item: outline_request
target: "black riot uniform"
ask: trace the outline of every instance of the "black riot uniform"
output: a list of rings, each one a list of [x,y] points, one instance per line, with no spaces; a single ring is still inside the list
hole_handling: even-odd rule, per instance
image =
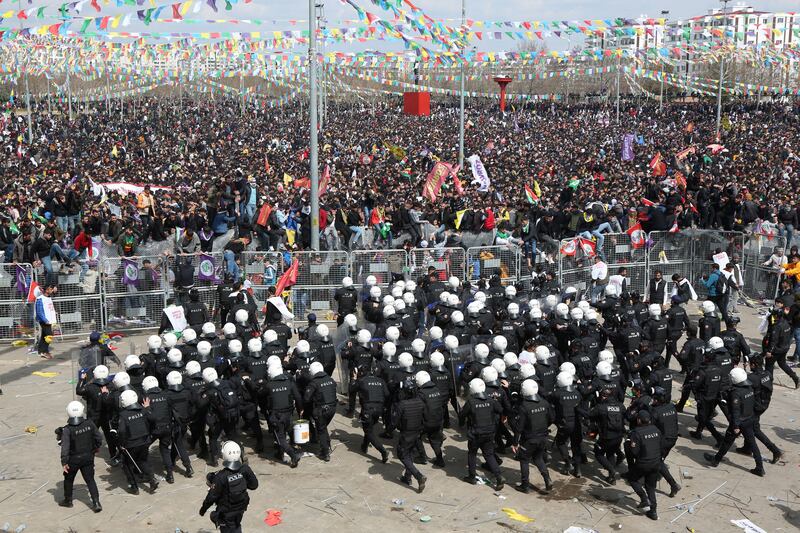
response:
[[[208,403],[206,396],[203,394],[205,390],[205,383],[200,372],[188,376],[184,383],[186,388],[191,392],[191,409],[192,415],[189,423],[190,435],[187,445],[191,450],[199,444],[197,456],[203,459],[208,458],[208,444],[206,438],[205,430],[207,417]]]
[[[279,448],[276,452],[276,457],[285,453],[290,457],[292,468],[296,468],[301,456],[289,443],[288,435],[292,427],[292,414],[295,409],[301,411],[303,399],[295,383],[285,374],[280,374],[266,382],[266,410],[269,427],[273,434],[273,437]]]
[[[228,440],[238,441],[238,421],[240,417],[240,396],[235,384],[229,380],[219,379],[211,383],[207,384],[202,393],[202,401],[207,405],[206,418],[208,429],[210,456],[209,465],[216,466],[221,450],[219,438],[223,432]]]
[[[450,371],[445,367],[435,367],[431,366],[428,370],[431,379],[436,385],[440,392],[448,398],[457,416],[458,414],[458,405],[456,395],[455,381]],[[442,405],[443,427],[450,428],[450,417],[447,402]]]
[[[705,313],[699,320],[698,324],[699,334],[698,333],[700,339],[707,343],[712,337],[719,336],[720,332],[720,321],[715,312]]]
[[[588,413],[584,413],[591,421],[597,432],[597,438],[594,448],[594,454],[598,461],[608,472],[606,482],[613,485],[616,481],[616,466],[620,463],[622,458],[621,447],[625,431],[625,408],[612,389],[604,389],[599,392],[599,401]]]
[[[544,459],[546,451],[547,438],[549,431],[549,426],[555,421],[555,413],[549,402],[537,394],[535,398],[524,398],[515,409],[514,426],[514,444],[520,464],[521,482],[517,489],[526,493],[530,490],[529,466],[532,461],[542,476],[546,491],[552,490],[552,482]]]
[[[660,467],[660,474],[667,481],[671,488],[670,497],[674,497],[680,489],[680,486],[671,474],[666,464],[666,458],[677,441],[678,435],[678,415],[674,405],[669,400],[664,389],[655,386],[653,396],[653,404],[650,410],[654,425],[658,428],[661,433],[662,439],[661,447],[662,461]]]
[[[558,429],[554,442],[562,457],[568,470],[570,461],[572,465],[571,472],[573,476],[580,477],[581,445],[582,439],[580,422],[578,418],[577,408],[581,401],[581,396],[574,386],[568,387],[558,387],[548,398],[555,410],[555,422]],[[572,451],[571,459],[567,447],[568,440]]]
[[[114,437],[111,431],[111,422],[114,415],[113,397],[108,388],[110,381],[107,379],[93,379],[87,382],[87,378],[86,374],[82,374],[76,386],[76,394],[84,399],[87,407],[87,418],[93,422],[97,427],[101,429],[107,444],[110,457],[114,458],[117,454],[116,444]]]
[[[752,386],[755,397],[755,412],[756,418],[754,426],[754,434],[757,440],[763,444],[772,452],[773,456],[771,463],[776,464],[780,459],[782,455],[781,451],[762,431],[760,427],[760,417],[768,408],[770,404],[773,391],[773,385],[772,375],[763,366],[763,356],[759,354],[750,357],[750,364],[752,372],[749,374],[747,379]],[[737,453],[750,454],[748,447],[746,445],[736,449]]]
[[[158,445],[159,451],[166,474],[166,479],[168,483],[173,483],[173,464],[171,455],[173,432],[173,422],[172,411],[166,393],[159,388],[155,387],[148,390],[145,394],[144,400],[146,407],[145,409],[151,426],[151,433],[153,440],[158,440]]]
[[[503,409],[499,402],[482,394],[472,394],[465,403],[459,416],[459,422],[462,427],[466,422],[468,429],[468,474],[465,480],[475,485],[477,472],[477,451],[480,449],[488,466],[489,471],[493,474],[496,480],[496,490],[500,490],[504,485],[495,453],[495,435],[500,417],[503,413]]]
[[[644,337],[650,341],[652,345],[652,349],[658,354],[662,354],[666,345],[668,338],[668,323],[666,319],[660,316],[656,317],[651,317],[645,322],[643,327]]]
[[[255,490],[259,487],[257,478],[249,466],[237,462],[228,465],[223,469],[215,473],[208,473],[207,478],[210,487],[199,512],[202,517],[211,506],[216,504],[216,509],[211,514],[211,520],[219,528],[221,533],[242,533],[241,523],[243,516],[249,505],[249,499],[248,490]]]
[[[679,303],[673,301],[672,306],[665,312],[665,317],[668,327],[668,336],[666,345],[665,366],[669,367],[670,360],[673,356],[677,356],[678,352],[678,342],[685,331],[693,330],[693,327],[686,311]]]
[[[656,494],[655,490],[662,462],[662,435],[656,426],[652,424],[650,412],[642,411],[637,416],[636,427],[631,430],[625,445],[625,449],[629,462],[628,481],[640,499],[640,508],[650,507],[646,515],[653,520],[658,520]],[[641,482],[644,478],[644,489]]]
[[[94,477],[94,456],[102,444],[102,439],[99,429],[93,421],[78,417],[69,417],[67,425],[60,429],[61,463],[64,470],[64,500],[59,504],[66,507],[72,507],[73,485],[76,475],[80,472],[89,491],[92,502],[92,507],[95,512],[101,511],[98,489]]]
[[[405,388],[401,391],[401,395],[396,410],[396,425],[399,430],[399,438],[397,446],[397,454],[404,467],[404,471],[400,479],[404,483],[410,486],[412,477],[418,481],[418,490],[421,494],[424,489],[427,478],[419,471],[413,461],[414,453],[417,448],[419,439],[424,427],[424,417],[425,405],[422,399],[415,394],[412,388]]]
[[[743,356],[748,357],[751,352],[750,348],[742,333],[737,330],[734,322],[729,322],[726,330],[719,335],[723,342],[726,349],[730,355],[734,366],[739,364]]]
[[[423,430],[422,428],[422,434],[427,437],[430,444],[434,452],[435,458],[433,465],[437,467],[444,467],[445,465],[442,452],[444,415],[448,399],[448,395],[442,393],[436,384],[432,380],[419,387],[418,391],[418,395],[425,405]],[[424,458],[424,452],[420,443],[419,450]]]
[[[331,377],[336,368],[336,349],[334,344],[329,337],[324,338],[317,338],[311,341],[310,340],[311,352],[314,355],[315,359],[321,363],[326,373]]]
[[[384,464],[388,459],[388,453],[382,443],[376,438],[375,427],[383,413],[385,404],[389,401],[390,393],[389,388],[385,380],[369,371],[360,377],[356,385],[361,407],[360,421],[364,435],[361,445],[361,453],[366,453],[370,444],[374,446],[381,455]]]
[[[149,464],[148,457],[151,429],[151,425],[147,415],[142,406],[137,403],[129,407],[121,410],[118,417],[117,440],[121,449],[124,463],[124,470],[129,487],[134,494],[138,494],[138,484],[136,478],[136,473],[140,473],[149,480],[151,491],[155,491],[158,485],[158,480]]]
[[[331,449],[328,427],[335,413],[337,399],[336,394],[336,382],[323,371],[313,376],[306,389],[303,400],[305,405],[310,405],[313,424],[320,443],[320,457],[325,461],[329,461]]]
[[[333,299],[337,304],[337,326],[341,326],[346,315],[356,313],[358,298],[358,290],[352,286],[347,288],[343,287],[337,288],[334,293]]]
[[[704,363],[696,373],[692,385],[698,405],[697,411],[698,429],[689,435],[693,438],[698,439],[702,438],[702,429],[708,429],[718,444],[722,442],[722,435],[714,426],[711,419],[721,397],[723,381],[721,369],[716,363],[712,353],[706,353]]]
[[[346,347],[343,353],[343,359],[347,360],[350,373],[350,378],[348,388],[348,403],[347,416],[352,417],[354,413],[357,391],[357,383],[359,373],[372,367],[373,361],[373,351],[371,345],[353,344]]]
[[[730,423],[719,449],[715,455],[709,453],[703,454],[713,466],[717,466],[726,454],[740,433],[743,437],[745,445],[754,458],[756,466],[750,473],[760,476],[764,476],[763,460],[754,434],[755,424],[757,420],[755,395],[749,382],[746,378],[743,382],[733,385],[727,395],[727,400],[730,411]]]
[[[173,435],[171,453],[171,458],[173,465],[177,456],[180,456],[183,465],[186,473],[186,477],[192,477],[193,473],[193,469],[187,451],[186,435],[188,425],[192,420],[194,413],[194,408],[192,399],[192,391],[182,384],[170,385],[164,392],[168,400],[173,417]]]

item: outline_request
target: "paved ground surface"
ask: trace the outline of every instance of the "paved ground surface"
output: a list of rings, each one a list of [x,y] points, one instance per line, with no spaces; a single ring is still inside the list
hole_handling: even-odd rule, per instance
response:
[[[772,406],[761,422],[766,433],[787,453],[779,465],[766,465],[767,476],[759,479],[748,472],[754,461],[732,453],[716,470],[704,466],[702,453],[712,449],[709,437],[701,443],[682,437],[669,456],[669,466],[684,488],[673,500],[659,493],[660,521],[656,524],[636,512],[636,497],[624,481],[611,488],[601,481],[592,455],[581,480],[553,473],[556,490],[550,495],[522,495],[508,486],[498,495],[488,486],[470,486],[460,481],[466,469],[466,442],[458,433],[448,429],[445,450],[448,464],[445,470],[420,467],[430,480],[422,496],[397,482],[402,467],[394,457],[383,466],[375,452],[369,458],[358,453],[362,433],[355,423],[338,414],[331,426],[335,448],[329,464],[312,457],[305,458],[297,469],[249,454],[249,462],[259,477],[260,488],[251,495],[251,506],[245,517],[245,532],[270,530],[263,522],[268,508],[282,511],[283,523],[275,529],[313,530],[456,531],[562,531],[573,526],[605,531],[739,531],[729,520],[748,518],[766,531],[797,531],[800,526],[800,392],[787,387],[792,383],[779,369]],[[105,449],[95,465],[104,511],[96,516],[88,508],[88,492],[78,476],[74,509],[62,509],[55,504],[62,494],[59,455],[52,430],[66,422],[64,409],[73,392],[69,354],[72,343],[56,344],[56,360],[30,359],[26,367],[26,350],[0,346],[0,375],[4,395],[0,399],[0,527],[9,522],[12,531],[25,523],[29,532],[96,532],[117,531],[198,532],[215,530],[208,519],[196,514],[206,491],[204,476],[208,469],[202,460],[193,459],[196,476],[189,480],[177,473],[174,485],[163,484],[153,496],[144,490],[138,497],[127,494],[121,469],[107,467]],[[745,334],[755,336],[760,317],[750,310],[742,314]],[[510,484],[519,480],[518,464],[507,457],[502,469]],[[529,524],[509,518],[503,509],[510,508],[533,519]],[[681,416],[682,436],[693,421],[694,407]],[[142,351],[144,336],[126,339]],[[33,375],[34,371],[58,373],[53,378]],[[152,464],[160,464],[156,451],[150,455]],[[36,434],[24,433],[29,426],[35,427]],[[421,523],[422,516],[430,516],[430,523]],[[539,483],[539,477],[532,472],[532,481]],[[128,353],[124,344],[117,353]],[[661,481],[660,490],[669,488]]]

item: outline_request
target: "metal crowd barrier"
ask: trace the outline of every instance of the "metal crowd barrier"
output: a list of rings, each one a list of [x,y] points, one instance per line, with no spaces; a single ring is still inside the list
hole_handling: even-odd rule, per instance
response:
[[[403,276],[418,280],[432,267],[441,281],[454,276],[468,282],[499,275],[504,283],[530,284],[531,280],[521,248],[511,245],[469,248],[433,248],[405,250],[377,250],[305,252],[292,253],[248,251],[242,253],[239,265],[252,288],[256,301],[262,304],[268,296],[267,291],[297,258],[299,265],[298,276],[289,304],[298,319],[313,311],[321,321],[333,320],[335,307],[333,295],[344,276],[351,275],[357,287],[373,274],[381,287],[387,288],[395,278]],[[175,273],[177,268],[189,268],[202,300],[212,313],[219,308],[218,287],[224,276],[226,264],[222,253],[171,256],[155,255],[121,258],[110,250],[100,260],[77,263],[72,271],[62,271],[58,262],[54,262],[52,278],[57,278],[58,291],[53,299],[58,313],[62,336],[84,335],[95,329],[140,330],[158,326],[166,299],[174,297],[180,304],[188,299],[188,291],[175,291]],[[781,277],[780,271],[762,265],[777,247],[785,245],[785,238],[733,232],[718,232],[706,230],[686,230],[677,233],[653,232],[647,235],[647,246],[634,247],[627,233],[605,234],[601,251],[611,277],[626,268],[629,288],[647,297],[647,288],[656,270],[661,270],[669,293],[672,289],[671,275],[678,273],[690,280],[701,297],[707,293],[698,281],[710,271],[713,255],[722,252],[740,256],[745,295],[762,300],[775,299]],[[27,287],[33,279],[42,285],[46,278],[43,268],[30,265],[0,264],[0,340],[30,339],[36,335],[33,305],[26,302]],[[582,293],[591,292],[591,267],[595,260],[579,250],[575,256],[560,255],[558,263],[544,269],[556,269],[562,288],[573,286]]]

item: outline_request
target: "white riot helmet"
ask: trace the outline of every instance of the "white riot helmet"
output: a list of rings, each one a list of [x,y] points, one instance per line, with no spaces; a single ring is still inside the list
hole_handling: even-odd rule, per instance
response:
[[[391,326],[386,329],[385,336],[388,341],[395,342],[399,339],[400,335],[400,329],[395,326]]]
[[[492,347],[496,352],[505,353],[506,347],[507,349],[508,342],[506,338],[498,335],[492,339]]]
[[[200,341],[197,346],[198,352],[200,356],[206,357],[211,354],[212,348],[211,344],[207,341]]]
[[[554,308],[557,304],[558,300],[556,296],[551,294],[545,297],[545,306],[550,309]]]
[[[503,360],[507,368],[518,364],[518,358],[516,354],[512,352],[508,352],[504,355]]]
[[[530,309],[540,309],[541,305],[539,300],[535,298],[531,298],[528,304],[528,305]]]
[[[478,378],[475,378],[470,381],[469,386],[470,394],[476,396],[481,397],[485,393],[486,385],[482,379]]]
[[[365,346],[370,342],[371,338],[371,334],[367,329],[362,329],[357,332],[356,339],[357,343],[363,346]]]
[[[447,302],[448,306],[452,307],[456,307],[459,303],[459,299],[457,295],[452,293],[448,295]]]
[[[97,365],[93,370],[93,376],[94,380],[100,382],[107,383],[109,374],[109,369],[104,365]]]
[[[195,341],[197,337],[197,335],[194,329],[190,328],[185,328],[182,333],[182,337],[183,341],[187,343]]]
[[[578,321],[582,321],[584,318],[584,312],[578,306],[570,310],[570,315],[573,320]]]
[[[423,339],[417,338],[412,341],[411,346],[413,351],[417,353],[421,353],[425,351],[425,346],[426,348],[425,342]]]
[[[573,363],[569,362],[565,362],[560,365],[559,370],[562,373],[566,373],[574,377],[576,373],[576,369]]]
[[[381,291],[380,287],[376,286],[372,286],[369,290],[369,294],[370,298],[377,300],[379,299],[381,295]]]
[[[522,382],[521,388],[521,393],[524,399],[531,400],[538,400],[538,389],[539,391],[538,385],[535,380],[531,379],[527,379]]]
[[[227,441],[222,445],[221,452],[223,465],[229,468],[238,469],[241,459],[241,448],[235,441]]]
[[[177,337],[174,333],[168,332],[163,335],[163,345],[167,350],[173,348],[177,343]]]
[[[519,315],[519,305],[516,303],[511,302],[507,307],[507,310],[510,317],[513,318],[517,318]]]
[[[208,336],[212,335],[216,333],[216,326],[211,322],[207,322],[203,324],[202,329],[202,333],[204,336]]]
[[[388,318],[396,314],[396,311],[393,305],[387,305],[383,308],[382,313],[384,318]]]
[[[459,344],[458,338],[453,335],[448,335],[444,340],[445,347],[449,350],[455,350],[458,348]]]
[[[280,357],[276,355],[272,355],[267,358],[267,365],[270,366],[282,366],[282,361]]]
[[[597,364],[595,369],[596,373],[599,378],[604,379],[610,376],[613,370],[611,363],[605,361],[601,361],[597,363]]]
[[[414,294],[409,292],[405,292],[402,298],[402,301],[408,306],[410,306],[414,304],[415,300]]]
[[[401,299],[396,299],[393,303],[394,308],[397,313],[401,313],[405,311],[406,307],[406,304],[403,299],[399,298]]]
[[[328,326],[324,324],[319,324],[316,328],[316,333],[322,338],[327,340],[327,338],[330,332]]]
[[[388,294],[384,296],[383,295],[382,304],[385,310],[386,305],[387,306],[393,306],[394,301],[394,297],[389,294]]]
[[[121,408],[125,409],[134,405],[138,402],[138,396],[135,390],[125,390],[120,394],[119,401]]]
[[[412,281],[407,281],[405,284],[405,290],[408,292],[414,292],[416,289],[416,282]]]
[[[491,365],[496,371],[498,376],[502,378],[506,378],[506,365],[503,359],[496,359],[492,360]]]
[[[451,315],[451,322],[457,325],[462,323],[464,320],[464,316],[462,312],[460,311],[454,311]]]
[[[153,376],[146,376],[142,382],[142,388],[145,392],[149,392],[150,390],[155,389],[159,387],[159,383],[157,378]]]
[[[430,365],[434,368],[441,371],[444,367],[445,360],[444,355],[437,351],[430,354]]]
[[[516,297],[517,293],[516,287],[513,286],[513,285],[509,285],[505,287],[505,296],[509,298],[513,298]]]
[[[396,287],[398,287],[402,290],[405,291],[406,287],[406,282],[403,280],[399,280],[394,283],[395,288]]]
[[[245,324],[249,319],[249,314],[247,310],[243,309],[240,309],[236,311],[235,316],[235,320],[240,324]]]
[[[613,353],[609,350],[601,350],[598,355],[598,361],[601,362],[607,362],[611,365],[614,361],[614,357]]]
[[[722,339],[720,337],[714,336],[709,339],[708,344],[709,349],[713,351],[716,350],[720,349],[724,347],[724,343]]]
[[[550,349],[546,346],[542,345],[535,348],[535,355],[538,363],[543,364],[548,364],[551,357]]]
[[[325,373],[323,365],[319,362],[315,361],[309,366],[309,373],[313,376],[315,376],[321,373]]]
[[[398,362],[401,368],[409,372],[413,364],[413,356],[407,352],[402,352],[398,358]]]
[[[533,364],[527,363],[523,363],[520,367],[520,376],[525,379],[535,376],[535,368]]]
[[[574,287],[570,286],[565,289],[565,297],[568,299],[574,299],[577,293],[577,289]]]
[[[468,303],[467,309],[468,313],[472,316],[477,316],[481,310],[481,306],[480,302],[476,301],[474,301],[469,304]]]
[[[617,295],[616,286],[611,284],[607,284],[605,288],[604,293],[606,296],[615,296]]]
[[[440,294],[439,299],[442,304],[447,304],[449,299],[450,293],[446,291],[442,291]]]
[[[274,330],[270,329],[264,332],[263,338],[264,342],[268,344],[275,342],[278,338],[277,334]]]
[[[394,342],[385,342],[382,347],[382,352],[383,356],[387,359],[387,361],[393,362],[393,359],[396,354],[397,348]]]
[[[79,401],[70,401],[66,408],[66,412],[69,418],[84,418],[85,414],[85,408],[83,404]]]
[[[303,340],[298,341],[295,347],[293,354],[303,356],[310,351],[310,345],[308,341],[303,339]]]
[[[234,324],[229,322],[225,324],[224,324],[222,329],[223,335],[228,336],[235,335],[236,333],[236,328]]]
[[[260,353],[263,347],[262,342],[260,338],[253,338],[248,341],[247,346],[249,354]]]
[[[596,322],[598,319],[598,315],[595,309],[588,309],[590,310],[584,312],[584,317],[588,323]]]
[[[161,348],[162,344],[162,339],[157,335],[152,335],[147,339],[148,348],[151,350],[157,350]]]
[[[344,323],[350,328],[355,328],[357,325],[357,317],[353,314],[347,314],[344,319]]]
[[[214,368],[209,367],[202,370],[202,376],[205,383],[212,383],[218,380],[218,374]]]
[[[572,386],[573,382],[573,376],[567,372],[559,372],[556,378],[556,385],[560,388],[567,388]]]
[[[417,387],[421,387],[430,382],[431,380],[430,376],[428,372],[423,370],[416,373],[415,378]]]
[[[443,336],[443,332],[441,328],[437,326],[432,326],[429,332],[432,341],[440,340]]]
[[[169,351],[167,355],[168,365],[171,367],[177,367],[181,366],[183,355],[181,351],[176,348],[174,348]]]
[[[701,303],[703,313],[712,313],[714,312],[716,308],[714,303],[710,300],[706,300]]]
[[[185,369],[187,376],[193,376],[201,372],[201,367],[198,361],[189,361],[186,365]]]
[[[661,306],[658,304],[654,303],[649,305],[648,309],[650,316],[656,318],[661,316],[661,311],[662,313]]]
[[[586,313],[591,310],[591,306],[589,302],[585,300],[582,300],[577,303],[577,307],[584,313],[584,316],[586,316]]]
[[[570,311],[568,305],[564,303],[560,303],[556,305],[555,310],[556,314],[558,317],[566,319],[568,316]]]
[[[729,371],[729,376],[732,384],[735,385],[741,384],[747,380],[747,376],[746,372],[743,368],[737,367]]]
[[[351,277],[347,276],[342,279],[342,287],[347,288],[348,288],[352,287],[353,283],[353,281]]]
[[[167,374],[166,380],[168,387],[174,387],[178,385],[182,384],[182,375],[177,371],[172,371]]]
[[[366,279],[366,285],[371,287],[376,285],[377,281],[376,277],[373,275],[368,275]]]
[[[498,377],[498,373],[496,369],[491,366],[487,366],[481,370],[480,378],[487,384],[497,384]]]
[[[482,303],[480,304],[485,304],[487,298],[485,293],[481,291],[479,291],[475,293],[474,297],[475,301]]]
[[[125,357],[124,363],[124,367],[126,371],[128,371],[141,368],[142,366],[139,356],[131,354]]]
[[[269,379],[274,379],[279,376],[283,374],[283,367],[279,364],[274,364],[272,365],[268,365],[268,375]]]
[[[455,276],[451,276],[448,281],[449,286],[454,289],[458,289],[460,285],[460,280]]]
[[[390,293],[393,298],[397,299],[402,297],[403,291],[401,287],[396,286],[392,288]]]
[[[542,312],[540,308],[533,308],[532,310],[531,308],[529,315],[532,320],[537,320],[542,318]]]
[[[236,354],[241,353],[243,347],[241,341],[238,339],[231,339],[228,344],[228,349],[230,354]]]
[[[483,343],[475,345],[474,352],[476,360],[482,363],[486,363],[489,353],[489,347]]]

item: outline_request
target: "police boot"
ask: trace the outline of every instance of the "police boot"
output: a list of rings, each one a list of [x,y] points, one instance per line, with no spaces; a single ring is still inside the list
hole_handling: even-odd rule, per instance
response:
[[[159,480],[154,474],[151,478],[149,483],[151,492],[155,492],[159,485]]]
[[[503,477],[499,475],[496,479],[495,490],[499,491],[503,489],[505,485],[505,481]]]
[[[173,470],[171,469],[167,469],[165,479],[167,483],[172,484],[174,483],[174,479]]]
[[[60,501],[58,505],[62,507],[72,508],[73,507],[73,503],[71,499],[65,499],[61,501]]]
[[[98,513],[102,511],[102,507],[99,501],[100,500],[96,501],[92,501],[92,508],[93,512]]]
[[[298,454],[291,459],[290,466],[293,469],[298,467],[301,456]]]
[[[545,487],[544,492],[548,493],[553,490],[553,485],[551,480],[549,476],[544,478],[545,483]]]
[[[385,449],[379,453],[381,453],[381,461],[384,465],[385,464],[388,462],[389,456],[388,452]]]
[[[751,473],[759,477],[764,477],[765,475],[765,471],[762,466],[762,468],[754,468],[750,470],[750,474]]]
[[[185,470],[185,477],[189,478],[193,477],[194,471],[191,465],[186,465]]]
[[[616,483],[616,473],[614,472],[609,472],[609,473],[604,480],[610,485],[615,485]]]
[[[424,490],[426,485],[427,480],[426,476],[422,475],[418,480],[418,487],[417,492],[421,494]]]
[[[133,495],[137,495],[139,494],[139,490],[138,485],[134,484],[129,484],[128,487],[129,492]]]
[[[715,454],[712,454],[708,452],[707,452],[703,454],[704,458],[709,462],[711,467],[716,467],[718,466],[720,462],[717,458]]]
[[[368,441],[364,440],[363,440],[360,446],[361,453],[366,454],[368,450],[369,445]]]
[[[515,484],[514,489],[522,493],[527,494],[531,491],[532,487],[533,488],[531,484],[527,482],[522,482],[516,485]]]
[[[647,510],[646,516],[650,519],[656,521],[659,519],[657,514],[656,510],[652,509],[648,511]]]
[[[580,478],[581,476],[581,469],[580,464],[574,464],[571,473],[573,477]]]
[[[670,490],[669,496],[670,498],[675,497],[682,487],[677,483],[673,484],[675,485],[671,485]]]
[[[440,455],[436,457],[436,458],[432,463],[433,467],[444,468],[446,464],[443,458],[444,457]]]

